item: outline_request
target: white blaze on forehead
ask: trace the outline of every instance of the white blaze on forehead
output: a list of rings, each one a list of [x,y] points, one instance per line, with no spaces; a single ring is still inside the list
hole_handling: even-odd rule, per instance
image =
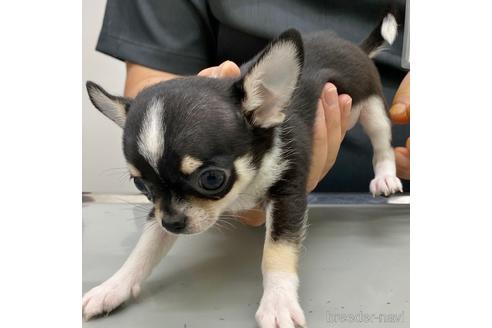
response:
[[[181,171],[186,174],[190,174],[194,172],[197,168],[204,164],[203,163],[203,162],[191,156],[188,155],[184,156],[181,165]]]
[[[165,126],[163,122],[163,107],[161,99],[154,99],[151,103],[145,115],[141,129],[138,138],[138,151],[148,162],[158,174],[158,163],[164,152],[164,142]]]

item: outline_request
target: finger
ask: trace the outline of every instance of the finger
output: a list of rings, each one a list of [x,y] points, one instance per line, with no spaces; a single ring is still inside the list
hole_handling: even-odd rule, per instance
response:
[[[220,66],[215,66],[207,68],[199,72],[198,75],[201,76],[216,78],[233,77],[239,76],[240,74],[240,70],[239,68],[234,62],[230,61],[226,61],[219,65]]]
[[[254,208],[254,209],[242,211],[239,213],[240,217],[240,221],[244,224],[255,227],[259,226],[265,223],[266,218],[265,213],[264,211],[259,208]]]
[[[406,105],[401,103],[393,104],[390,110],[390,117],[392,122],[398,124],[408,124],[410,121],[410,107]]]
[[[397,176],[401,178],[406,180],[410,180],[410,155],[408,149],[404,147],[396,147],[395,150],[395,160],[396,164]]]
[[[352,99],[349,95],[345,94],[343,94],[339,96],[339,102],[341,109],[341,138],[343,139],[347,130],[350,119],[352,103]]]
[[[409,155],[410,153],[410,137],[408,137],[406,141],[406,147],[408,150]]]
[[[326,174],[332,167],[336,159],[340,146],[342,136],[341,127],[341,114],[338,99],[337,89],[332,83],[326,84],[322,94],[322,101],[324,110],[326,126],[327,142],[326,141],[327,155],[326,160],[322,175]]]
[[[313,127],[312,157],[308,180],[307,187],[307,192],[311,192],[316,186],[319,180],[320,176],[323,171],[325,165],[327,153],[326,143],[327,141],[326,129],[324,111],[323,106],[321,101],[319,99],[317,107],[316,115]]]
[[[393,100],[393,103],[390,109],[390,116],[391,120],[395,123],[401,124],[405,124],[409,123],[410,119],[410,73],[407,74],[401,83],[397,91]]]
[[[234,62],[230,61],[224,61],[219,67],[218,77],[220,78],[227,77],[236,77],[240,75],[240,69]]]
[[[198,76],[211,77],[217,77],[218,72],[219,68],[219,66],[215,66],[211,67],[204,69],[198,73]]]
[[[335,86],[331,83],[327,83],[323,89],[321,97],[325,115],[325,122],[327,129],[329,128],[336,127],[341,128],[341,115],[332,115],[335,114],[340,114],[340,110],[337,90]]]

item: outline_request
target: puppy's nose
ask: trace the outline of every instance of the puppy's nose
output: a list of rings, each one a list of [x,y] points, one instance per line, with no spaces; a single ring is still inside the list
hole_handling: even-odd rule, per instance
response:
[[[173,233],[179,233],[183,232],[186,227],[187,219],[186,215],[182,214],[177,214],[172,216],[168,216],[163,219],[162,220],[162,224],[165,229]]]

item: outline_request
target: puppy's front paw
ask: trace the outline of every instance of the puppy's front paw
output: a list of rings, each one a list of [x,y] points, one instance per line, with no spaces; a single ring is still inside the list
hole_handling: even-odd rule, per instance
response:
[[[278,291],[277,293],[265,294],[263,296],[255,317],[260,328],[293,328],[297,326],[306,327],[306,323],[304,314],[297,300],[297,295],[289,295]]]
[[[399,191],[403,192],[402,184],[398,177],[391,175],[380,175],[382,176],[377,176],[371,181],[370,186],[370,190],[373,196],[382,195],[388,196],[395,193]]]
[[[285,278],[281,276],[273,283],[268,283],[265,289],[258,309],[255,316],[258,324],[260,328],[285,328],[306,327],[306,322],[304,314],[299,304],[297,296],[297,282],[285,284],[281,281]],[[270,276],[269,278],[274,278]]]
[[[93,317],[105,313],[109,313],[131,297],[132,293],[135,298],[139,294],[140,288],[138,284],[132,284],[122,279],[109,279],[100,285],[93,288],[84,295],[82,302],[82,310],[84,319],[88,320]]]

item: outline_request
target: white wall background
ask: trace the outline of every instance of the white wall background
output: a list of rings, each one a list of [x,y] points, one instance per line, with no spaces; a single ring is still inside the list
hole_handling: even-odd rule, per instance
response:
[[[122,153],[121,142],[121,129],[97,111],[90,102],[85,87],[85,81],[91,80],[99,84],[111,93],[122,94],[124,85],[125,71],[124,63],[95,51],[98,35],[101,29],[106,1],[102,0],[83,0],[83,35],[82,39],[83,57],[82,75],[83,79],[82,87],[83,95],[83,192],[135,193],[136,189],[128,178],[125,161]]]

